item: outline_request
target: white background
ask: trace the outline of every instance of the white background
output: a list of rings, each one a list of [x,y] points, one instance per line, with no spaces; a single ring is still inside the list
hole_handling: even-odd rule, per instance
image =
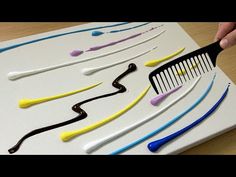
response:
[[[86,32],[68,35],[20,47],[0,54],[0,154],[8,154],[7,150],[17,143],[19,139],[29,131],[73,118],[78,114],[70,109],[75,104],[89,98],[107,93],[117,91],[111,84],[114,79],[128,68],[129,63],[134,62],[139,69],[135,72],[130,74],[120,81],[128,90],[124,93],[91,102],[81,106],[88,113],[88,117],[84,120],[31,137],[24,142],[16,154],[85,154],[81,147],[89,142],[105,136],[113,132],[121,129],[157,111],[187,89],[192,81],[186,83],[183,88],[171,95],[158,107],[153,106],[148,102],[156,95],[152,87],[144,98],[132,109],[115,120],[93,131],[78,137],[66,143],[62,142],[59,137],[60,132],[78,129],[105,118],[126,106],[140,94],[149,84],[148,74],[156,68],[150,68],[143,65],[145,61],[165,56],[185,46],[185,51],[178,57],[194,50],[200,48],[177,23],[151,23],[151,24],[132,30],[118,33],[104,35],[97,37],[92,37],[90,32]],[[124,154],[174,154],[235,127],[236,123],[235,115],[236,109],[234,109],[236,94],[235,86],[220,69],[216,68],[217,73],[215,82],[211,91],[201,104],[173,125],[147,141],[125,152]],[[155,119],[97,150],[92,154],[107,154],[151,132],[170,120],[177,114],[181,112],[194,102],[205,90],[212,78],[214,73],[207,73],[190,94]],[[167,30],[164,34],[146,43],[128,50],[109,56],[39,74],[14,81],[9,81],[6,76],[8,72],[28,70],[81,59],[88,56],[92,56],[115,50],[146,39],[163,30]],[[227,97],[216,112],[201,124],[185,134],[164,146],[156,153],[150,153],[146,147],[148,142],[161,138],[186,126],[208,111],[224,92],[228,82],[232,83]],[[103,82],[103,84],[93,89],[71,96],[37,105],[24,109],[18,108],[18,100],[25,98],[35,98],[44,97],[79,89],[99,82]],[[164,24],[164,26],[138,37],[116,45],[93,52],[88,52],[78,57],[72,57],[68,54],[75,49],[85,50],[91,47],[108,43],[147,30],[160,24]],[[119,61],[142,52],[158,44],[156,50],[129,62],[99,72],[90,76],[83,76],[80,71],[83,67],[94,67]],[[108,23],[92,23],[83,25],[31,36],[1,43],[0,47],[54,34],[90,27],[106,25]],[[140,23],[131,23],[131,24],[118,27],[103,29],[102,32],[134,26]]]

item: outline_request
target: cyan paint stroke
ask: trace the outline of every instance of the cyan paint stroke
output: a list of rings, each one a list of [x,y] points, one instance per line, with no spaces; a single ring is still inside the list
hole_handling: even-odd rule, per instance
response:
[[[142,26],[144,26],[150,23],[151,22],[147,22],[133,27],[126,28],[118,30],[114,30],[107,32],[98,31],[94,31],[92,32],[92,36],[99,36],[106,33],[114,33],[121,32],[133,29],[138,28]]]
[[[114,24],[112,25],[108,25],[97,27],[88,28],[74,31],[58,34],[53,35],[45,37],[44,37],[37,39],[21,43],[16,44],[6,47],[0,48],[0,53],[16,48],[26,45],[34,43],[41,41],[50,39],[66,35],[78,33],[83,32],[99,29],[114,27],[128,24],[130,22],[123,22],[121,23]]]

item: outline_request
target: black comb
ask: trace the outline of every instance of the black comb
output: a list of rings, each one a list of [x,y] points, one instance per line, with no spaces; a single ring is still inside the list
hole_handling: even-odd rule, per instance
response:
[[[216,60],[219,53],[223,50],[220,46],[220,40],[209,45],[199,49],[180,57],[161,66],[149,74],[149,79],[153,87],[157,94],[162,93],[164,93],[178,86],[182,85],[187,81],[204,74],[214,69],[216,65]],[[177,74],[178,72],[179,71],[185,71],[185,74],[181,75]]]

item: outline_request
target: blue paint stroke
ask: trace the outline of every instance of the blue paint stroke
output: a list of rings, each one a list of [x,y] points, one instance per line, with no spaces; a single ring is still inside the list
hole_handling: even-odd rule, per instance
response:
[[[221,97],[215,104],[212,108],[201,117],[189,125],[182,129],[170,135],[158,140],[152,142],[148,144],[148,148],[151,152],[155,152],[162,146],[176,138],[196,126],[210,116],[218,107],[222,102],[226,96],[228,92],[230,84],[229,83],[226,89]]]
[[[159,128],[150,133],[143,137],[121,148],[111,153],[110,155],[116,155],[121,153],[135,146],[152,137],[165,129],[174,123],[182,117],[193,109],[207,96],[211,89],[213,85],[215,78],[216,75],[215,74],[211,82],[204,93],[203,93],[201,97],[196,100],[196,102],[184,111],[178,115],[176,116],[170,121],[165,124]]]
[[[50,36],[37,39],[26,42],[21,43],[12,45],[7,47],[1,48],[0,49],[0,53],[16,48],[22,46],[29,44],[35,43],[41,41],[54,38],[66,35],[78,33],[83,32],[99,29],[106,28],[114,27],[128,24],[130,22],[121,22],[123,23],[118,23],[116,24],[103,26],[90,28],[78,30],[70,32],[63,33],[59,34],[53,35]]]

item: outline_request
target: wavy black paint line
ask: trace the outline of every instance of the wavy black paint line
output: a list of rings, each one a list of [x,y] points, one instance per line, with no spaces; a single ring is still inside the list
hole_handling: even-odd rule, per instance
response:
[[[16,145],[15,145],[7,151],[11,154],[16,152],[20,147],[24,140],[25,140],[28,138],[37,134],[43,133],[43,132],[58,128],[64,126],[68,125],[86,118],[87,117],[87,113],[82,109],[79,107],[84,104],[92,101],[98,99],[115,95],[119,93],[122,93],[126,91],[126,87],[118,82],[120,81],[120,80],[130,73],[135,71],[137,68],[135,64],[134,63],[130,63],[132,64],[129,64],[128,68],[125,72],[120,75],[113,81],[112,86],[118,89],[118,91],[106,94],[92,98],[88,99],[76,104],[72,107],[72,110],[78,113],[79,115],[72,119],[59,123],[48,126],[33,130],[25,135],[18,141]]]

